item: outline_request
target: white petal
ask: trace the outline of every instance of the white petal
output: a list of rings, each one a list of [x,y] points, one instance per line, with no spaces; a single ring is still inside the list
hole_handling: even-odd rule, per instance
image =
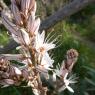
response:
[[[40,26],[41,20],[40,22],[40,18],[37,18],[34,23],[33,28],[32,26],[32,30],[36,36],[36,34],[37,34]]]
[[[26,45],[29,45],[30,43],[30,41],[28,33],[23,29],[21,29],[22,34],[22,38],[25,42]]]
[[[66,73],[64,77],[64,81],[67,80],[68,73]]]
[[[20,70],[16,67],[14,67],[15,71],[16,74],[21,75],[22,74]]]
[[[45,31],[43,31],[40,36],[41,36],[42,43],[43,41],[44,43],[45,35]]]
[[[53,73],[53,81],[56,81],[56,73]]]
[[[39,32],[36,37],[36,47],[37,49],[41,47],[42,47],[43,43],[42,39],[41,38]]]
[[[52,66],[52,65],[54,62],[53,58],[52,60],[51,58],[47,52],[46,51],[44,58],[45,56],[45,60],[46,60],[48,64]]]
[[[74,93],[74,91],[70,86],[66,86],[66,87],[70,92]]]
[[[41,65],[42,65],[47,69],[51,69],[48,67],[50,67],[54,66],[52,65],[54,61],[54,60],[51,59],[48,53],[45,53],[43,56],[41,63]]]

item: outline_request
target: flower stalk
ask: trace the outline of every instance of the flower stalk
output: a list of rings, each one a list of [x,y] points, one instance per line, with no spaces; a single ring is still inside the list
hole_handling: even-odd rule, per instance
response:
[[[0,78],[0,82],[1,86],[19,85],[22,81],[26,81],[29,87],[30,85],[35,95],[47,95],[48,89],[48,88],[43,86],[43,82],[41,78],[42,77],[44,76],[46,80],[49,75],[48,71],[52,71],[53,73],[52,77],[53,77],[52,83],[53,83],[55,89],[59,92],[66,89],[66,87],[69,91],[74,92],[72,88],[68,85],[71,83],[75,83],[76,82],[70,79],[72,78],[66,79],[70,72],[71,74],[72,69],[76,62],[78,57],[78,54],[76,50],[72,49],[68,51],[67,52],[66,56],[66,60],[63,61],[61,67],[60,65],[55,69],[53,69],[53,65],[54,61],[50,56],[48,52],[56,47],[56,44],[53,43],[58,39],[55,39],[49,43],[50,39],[45,38],[45,31],[41,32],[39,32],[40,22],[41,24],[40,18],[36,18],[35,14],[36,12],[36,1],[34,0],[11,0],[11,10],[10,19],[5,10],[2,13],[2,21],[5,26],[7,29],[10,35],[20,46],[16,48],[19,50],[19,54],[14,55],[8,54],[4,54],[0,55],[0,73],[1,77]],[[17,64],[13,65],[13,63],[15,63],[10,61],[15,61],[19,63],[21,64],[19,65]],[[3,77],[2,75],[3,73]]]

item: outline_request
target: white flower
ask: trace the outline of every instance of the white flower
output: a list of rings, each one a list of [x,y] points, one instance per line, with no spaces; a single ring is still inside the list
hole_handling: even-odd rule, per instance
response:
[[[60,77],[61,73],[60,72],[60,65],[59,63],[57,67],[56,65],[56,69],[54,69],[53,76],[53,81],[56,81],[56,76]]]
[[[42,58],[40,66],[39,64],[37,68],[40,70],[38,71],[43,71],[47,72],[47,70],[51,70],[50,67],[53,67],[54,60],[50,58],[49,54],[47,53],[45,53]]]
[[[49,43],[45,41],[45,31],[44,31],[40,34],[38,33],[36,37],[36,45],[35,43],[36,46],[35,47],[37,51],[38,52],[42,54],[43,54],[48,51],[54,48],[55,48],[55,44],[52,43],[54,42]]]
[[[54,60],[50,58],[49,54],[47,52],[43,55],[40,65],[39,64],[36,68],[41,74],[43,76],[48,79],[49,78],[48,74],[48,70],[52,70],[53,69],[49,67],[53,67]]]
[[[53,67],[54,60],[51,59],[48,53],[45,53],[43,56],[41,63],[41,65],[45,67],[47,69],[51,69],[48,67]]]
[[[64,77],[64,76],[68,71],[68,70],[64,68],[64,63],[65,65],[64,61],[60,67],[60,65],[59,63],[56,67],[56,69],[54,69],[53,76],[53,81],[57,81],[56,80],[57,75],[59,77]]]
[[[64,84],[59,90],[60,93],[61,91],[67,89],[71,92],[74,93],[74,90],[68,85],[78,82],[76,81],[77,77],[74,75],[73,75],[67,79],[68,73],[66,73],[64,77]]]

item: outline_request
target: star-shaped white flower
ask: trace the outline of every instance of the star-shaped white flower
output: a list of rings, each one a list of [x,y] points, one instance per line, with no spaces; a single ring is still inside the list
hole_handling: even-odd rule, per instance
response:
[[[52,59],[51,58],[47,52],[42,56],[42,57],[41,61],[36,68],[43,76],[44,74],[44,77],[48,79],[49,78],[48,73],[49,70],[51,70],[53,69],[49,67],[53,67],[54,60]]]
[[[59,90],[60,93],[61,91],[67,89],[71,92],[74,93],[74,90],[68,85],[78,82],[76,81],[77,77],[74,75],[73,75],[67,79],[68,73],[66,73],[64,77],[64,81],[63,79],[64,83],[64,84]]]
[[[42,58],[40,66],[39,64],[38,67],[37,67],[39,71],[47,72],[47,71],[52,69],[49,67],[53,67],[54,60],[50,58],[49,54],[47,53],[45,53]]]
[[[48,51],[54,48],[55,48],[55,43],[54,45],[52,41],[51,43],[46,42],[45,37],[45,31],[44,31],[40,34],[39,32],[36,37],[36,42],[35,47],[37,52],[43,54]]]
[[[57,67],[56,65],[56,69],[54,69],[53,76],[53,81],[56,81],[56,76],[60,77],[61,73],[60,72],[60,65],[59,63]]]
[[[53,81],[57,81],[56,80],[57,75],[59,77],[64,77],[64,76],[68,71],[68,70],[64,68],[64,63],[65,65],[64,61],[60,66],[59,62],[58,65],[57,65],[55,70],[54,68],[53,75]]]

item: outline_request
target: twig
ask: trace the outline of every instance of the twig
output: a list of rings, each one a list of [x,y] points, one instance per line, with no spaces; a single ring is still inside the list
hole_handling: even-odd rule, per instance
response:
[[[40,30],[44,30],[43,29],[45,30],[53,26],[57,23],[61,21],[74,14],[75,13],[76,13],[87,6],[88,5],[93,2],[95,2],[95,0],[74,0],[74,1],[68,4],[62,8],[60,9],[55,13],[43,21],[41,25]]]

